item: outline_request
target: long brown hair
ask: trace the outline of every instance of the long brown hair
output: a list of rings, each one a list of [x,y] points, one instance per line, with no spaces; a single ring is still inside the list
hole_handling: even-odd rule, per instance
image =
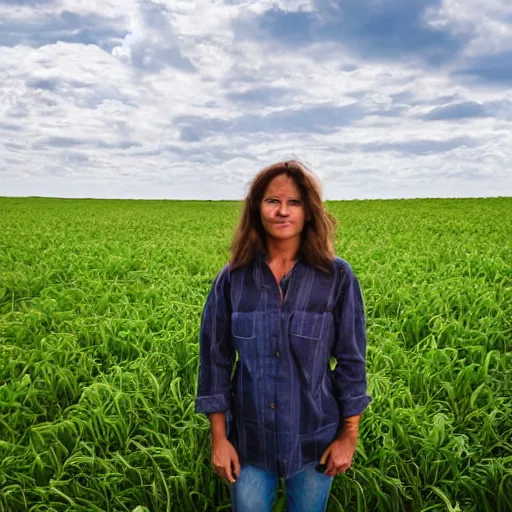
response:
[[[305,223],[301,236],[300,255],[305,262],[327,273],[331,273],[334,257],[334,237],[336,229],[336,219],[326,211],[322,199],[322,191],[320,182],[307,168],[304,164],[296,160],[290,160],[276,163],[264,168],[252,179],[248,193],[245,199],[242,213],[232,241],[230,266],[231,270],[247,265],[252,261],[258,251],[266,252],[266,233],[261,222],[260,207],[266,189],[272,179],[281,174],[285,174],[294,180],[301,193],[305,211]]]

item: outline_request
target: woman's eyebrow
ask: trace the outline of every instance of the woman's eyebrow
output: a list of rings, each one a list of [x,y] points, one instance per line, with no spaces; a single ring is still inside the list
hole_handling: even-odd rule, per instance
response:
[[[269,196],[265,196],[264,200],[265,199],[280,199],[280,197],[275,195],[271,195]],[[289,200],[301,200],[303,199],[299,196],[292,196],[287,199]]]

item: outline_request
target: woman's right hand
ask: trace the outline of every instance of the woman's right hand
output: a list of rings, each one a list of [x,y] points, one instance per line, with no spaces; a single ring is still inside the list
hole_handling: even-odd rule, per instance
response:
[[[215,472],[222,478],[232,483],[235,483],[236,479],[240,473],[240,465],[238,455],[232,443],[225,437],[212,440],[212,465]]]

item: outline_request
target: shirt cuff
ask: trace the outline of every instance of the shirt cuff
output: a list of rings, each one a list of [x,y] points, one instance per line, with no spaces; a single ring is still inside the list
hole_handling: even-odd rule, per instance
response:
[[[222,412],[227,411],[230,407],[230,402],[226,394],[218,394],[218,395],[195,397],[195,412],[198,413],[208,414],[216,412]]]
[[[340,400],[342,417],[343,419],[349,417],[361,414],[368,406],[373,399],[368,395],[363,395],[356,397],[348,398]]]

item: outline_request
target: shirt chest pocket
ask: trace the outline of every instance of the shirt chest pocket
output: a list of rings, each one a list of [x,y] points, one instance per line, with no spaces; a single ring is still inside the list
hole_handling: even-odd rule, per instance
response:
[[[250,339],[254,338],[255,334],[255,313],[251,312],[233,312],[231,318],[232,334],[234,338]]]
[[[315,395],[319,388],[325,369],[322,362],[325,358],[326,343],[322,335],[325,331],[324,326],[328,314],[311,312],[295,312],[291,318],[289,334],[291,352],[297,365],[300,377],[309,392]]]
[[[232,337],[241,362],[243,366],[253,377],[257,377],[261,376],[262,370],[259,360],[259,355],[255,324],[257,312],[233,312],[231,318]]]

